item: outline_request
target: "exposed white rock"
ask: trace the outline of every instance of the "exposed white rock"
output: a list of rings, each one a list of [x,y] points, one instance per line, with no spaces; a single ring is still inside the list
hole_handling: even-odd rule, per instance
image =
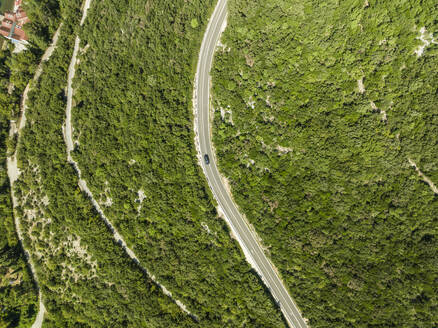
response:
[[[372,101],[370,101],[371,108],[375,111],[379,111],[379,110],[376,104]]]
[[[270,101],[270,95],[268,95],[265,101],[267,106],[270,106],[268,107],[272,108],[272,105]]]
[[[247,161],[246,167],[249,168],[250,166],[255,164],[255,161],[253,159],[249,158],[248,159],[248,163]]]
[[[138,191],[138,200],[140,203],[141,204],[146,197],[146,196],[143,190],[141,189],[139,190]]]
[[[278,145],[277,144],[276,149],[277,151],[282,154],[286,154],[293,151],[293,149],[289,147],[285,147]]]
[[[427,32],[426,28],[422,27],[419,32],[420,32],[420,36],[415,39],[418,39],[423,43],[417,47],[414,52],[417,56],[417,57],[421,57],[423,54],[425,49],[433,43],[434,44],[438,44],[438,43],[434,38],[432,34],[432,33]]]
[[[229,105],[225,108],[221,107],[219,107],[220,111],[220,113],[222,121],[230,123],[231,125],[235,125],[234,124],[232,117],[232,113],[233,114],[231,109]],[[228,116],[228,120],[227,118]]]
[[[15,85],[14,84],[10,82],[8,85],[8,94],[11,95],[15,88]]]
[[[211,232],[211,231],[206,223],[202,222],[201,221],[201,225],[208,234],[212,233]]]
[[[106,198],[108,199],[104,200],[106,201],[101,204],[106,207],[110,207],[113,205],[113,201],[112,198],[108,197]]]
[[[420,177],[428,184],[432,191],[436,194],[438,194],[438,189],[434,183],[425,175],[423,173],[412,159],[408,158],[408,160],[411,166],[414,167]]]
[[[248,100],[246,104],[247,104],[247,106],[252,108],[253,110],[255,107],[255,103],[256,103],[254,99],[253,101],[252,95]]]
[[[220,107],[220,112],[221,118],[224,122],[225,118],[225,111],[223,107]]]
[[[387,122],[387,115],[385,110],[383,110],[381,111],[382,117],[382,119],[380,119],[384,122]]]
[[[86,46],[80,49],[80,51],[82,55],[86,53],[90,46],[90,44],[87,44]]]
[[[358,85],[358,89],[361,94],[362,94],[366,91],[365,88],[363,81],[363,76],[362,78],[357,80]]]

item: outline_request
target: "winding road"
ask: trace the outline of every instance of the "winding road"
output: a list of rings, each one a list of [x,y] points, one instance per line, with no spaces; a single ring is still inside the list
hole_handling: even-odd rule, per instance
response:
[[[211,81],[210,72],[216,47],[219,41],[227,16],[227,0],[219,0],[207,27],[202,43],[198,61],[195,83],[194,96],[195,131],[196,144],[200,162],[214,196],[220,208],[244,252],[247,259],[257,271],[279,305],[284,316],[290,327],[297,328],[305,328],[307,325],[297,306],[292,299],[274,267],[265,254],[256,234],[239,212],[238,208],[233,201],[231,195],[224,185],[217,167],[211,141],[210,110],[210,89]],[[207,165],[203,158],[204,154],[208,154],[211,162]]]

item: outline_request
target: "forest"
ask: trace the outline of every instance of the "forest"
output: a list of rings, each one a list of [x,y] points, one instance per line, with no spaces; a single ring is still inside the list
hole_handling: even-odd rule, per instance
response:
[[[11,117],[12,108],[18,103],[19,97],[16,90],[9,89],[9,82],[11,75],[10,64],[11,49],[8,47],[0,52],[0,327],[29,327],[33,321],[38,309],[37,296],[37,292],[23,253],[16,234],[13,218],[9,181],[6,168],[6,161],[9,127],[9,121]]]
[[[46,310],[43,327],[285,327],[281,313],[258,277],[249,266],[223,220],[218,217],[206,184],[198,168],[193,143],[191,108],[191,90],[198,50],[206,19],[215,4],[211,1],[116,2],[106,1],[93,3],[83,31],[79,27],[81,1],[63,1],[58,4],[59,18],[54,25],[36,26],[31,31],[43,31],[32,45],[42,48],[51,40],[43,32],[53,33],[59,23],[63,23],[57,47],[49,61],[44,63],[41,78],[32,84],[26,114],[27,124],[19,140],[10,138],[11,150],[16,144],[21,174],[13,189],[20,203],[15,213],[25,234],[24,246],[31,254]],[[77,32],[82,40],[75,90],[74,128],[79,142],[75,153],[87,182],[108,216],[140,259],[141,264],[172,292],[174,298],[167,297],[139,265],[130,259],[101,219],[88,198],[78,187],[78,179],[72,166],[68,163],[63,134],[66,100],[65,90],[68,66]],[[12,66],[18,72],[25,67],[24,74],[9,78],[11,82],[22,90],[31,78],[41,51],[22,52],[32,65]],[[175,303],[175,299],[181,300],[193,315],[187,315]],[[18,101],[10,112],[15,118],[19,114]]]
[[[11,44],[0,52],[0,327],[30,327],[38,310],[38,293],[14,228],[14,214],[25,232],[24,247],[32,256],[46,311],[43,327],[287,327],[276,304],[248,262],[220,216],[197,161],[193,140],[192,89],[199,46],[215,0],[93,1],[84,27],[79,27],[81,0],[28,0],[24,6],[32,22],[24,27],[30,38],[29,50],[13,54]],[[269,255],[311,327],[410,327],[433,328],[438,326],[438,160],[438,84],[437,5],[435,0],[382,1],[372,0],[229,0],[228,26],[216,55],[213,73],[214,139],[221,172],[229,179],[235,201],[261,237]],[[118,244],[85,193],[80,190],[75,169],[68,163],[63,133],[65,117],[67,73],[76,34],[82,39],[76,73],[73,118],[75,145],[73,154],[91,191],[110,220],[139,258],[141,266],[126,255],[126,250]],[[26,126],[20,139],[8,135],[10,120],[18,119],[21,93],[32,78],[42,54],[62,21],[61,35],[52,57],[44,65],[40,79],[30,87]],[[4,159],[17,148],[21,174],[14,190],[20,203],[13,213]],[[167,297],[142,266],[173,293]],[[188,308],[189,316],[174,302],[177,298]]]
[[[13,53],[14,46],[2,38],[2,48],[0,52],[0,327],[29,327],[34,321],[38,308],[38,299],[37,290],[15,230],[9,182],[6,166],[6,157],[15,151],[16,136],[9,137],[10,120],[16,121],[20,110],[20,99],[26,85],[31,78],[41,55],[48,43],[37,42],[40,40],[49,40],[53,31],[53,26],[59,18],[59,10],[44,1],[27,1],[26,5],[28,15],[32,20],[31,26],[41,26],[39,31],[28,30],[29,40],[28,50],[20,53]],[[0,7],[4,10],[11,7],[13,2],[3,0]],[[45,15],[36,15],[37,11],[44,11]]]
[[[438,184],[438,91],[438,44],[438,6],[435,0],[386,1],[366,0],[231,0],[229,4],[228,26],[222,38],[223,47],[216,53],[213,73],[214,141],[221,172],[229,179],[235,201],[258,232],[302,312],[312,327],[438,327],[438,196],[432,184]],[[423,175],[417,173],[414,164]]]
[[[67,69],[72,51],[78,18],[80,1],[62,6],[63,27],[57,47],[49,62],[45,63],[40,80],[32,86],[27,114],[28,123],[18,143],[18,156],[21,173],[16,190],[20,205],[15,214],[20,218],[21,227],[25,234],[24,246],[31,254],[47,311],[44,321],[44,327],[190,327],[194,325],[193,319],[183,313],[175,303],[133,262],[125,255],[124,251],[115,241],[86,196],[79,189],[75,172],[67,161],[62,131],[65,112],[65,97],[64,92],[67,76]]]
[[[108,218],[123,236],[129,247],[133,249],[142,264],[198,317],[200,325],[208,327],[233,327],[240,325],[247,327],[281,327],[285,325],[278,309],[256,274],[245,260],[242,252],[222,219],[218,217],[205,181],[196,160],[196,154],[193,142],[192,89],[198,53],[206,21],[214,6],[214,1],[114,1],[106,0],[94,4],[90,9],[87,20],[80,34],[82,51],[78,57],[79,61],[73,86],[75,90],[75,106],[72,113],[76,148],[72,154],[82,171],[82,175]]]

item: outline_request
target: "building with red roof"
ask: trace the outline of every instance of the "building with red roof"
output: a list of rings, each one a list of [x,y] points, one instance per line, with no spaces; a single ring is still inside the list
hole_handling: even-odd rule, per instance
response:
[[[23,25],[24,25],[30,21],[25,11],[21,8],[22,0],[15,0],[14,5],[14,11],[5,13],[0,26],[0,34],[14,42],[27,42],[28,38],[23,29]]]
[[[0,34],[7,38],[9,38],[13,26],[13,22],[14,21],[10,20],[10,15],[7,14],[9,13],[5,13],[5,15],[1,23],[0,30]]]

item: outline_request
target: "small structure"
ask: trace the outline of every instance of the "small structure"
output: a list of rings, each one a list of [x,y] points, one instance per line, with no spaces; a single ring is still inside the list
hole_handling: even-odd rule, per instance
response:
[[[25,44],[27,43],[28,38],[23,29],[23,25],[29,22],[27,15],[23,9],[21,8],[22,0],[15,0],[13,12],[6,12],[3,17],[1,23],[0,30],[0,34],[9,39],[14,43],[18,43]]]

